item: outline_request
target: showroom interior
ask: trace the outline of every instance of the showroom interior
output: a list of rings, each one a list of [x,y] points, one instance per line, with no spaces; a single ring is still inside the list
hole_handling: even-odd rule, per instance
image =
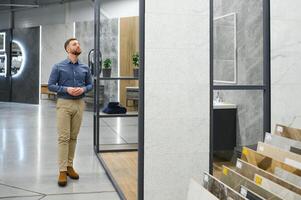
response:
[[[298,92],[301,86],[299,75],[301,28],[300,1],[260,0],[99,0],[2,0],[0,4],[0,199],[15,200],[89,199],[160,200],[215,200],[219,199],[252,200],[277,199],[301,200],[301,109]],[[77,143],[74,165],[80,176],[79,180],[70,179],[64,188],[57,184],[58,173],[57,162],[57,125],[56,117],[58,94],[48,89],[48,80],[54,65],[68,57],[63,44],[70,38],[77,38],[82,50],[78,61],[87,65],[91,73],[94,90],[84,93],[85,108]]]

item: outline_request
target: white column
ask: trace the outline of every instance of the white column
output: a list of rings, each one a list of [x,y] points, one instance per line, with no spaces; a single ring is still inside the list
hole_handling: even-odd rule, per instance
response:
[[[145,131],[144,194],[145,200],[182,200],[186,198],[190,178],[201,176],[203,171],[208,171],[209,165],[209,85],[209,4],[209,0],[146,0],[145,33]]]

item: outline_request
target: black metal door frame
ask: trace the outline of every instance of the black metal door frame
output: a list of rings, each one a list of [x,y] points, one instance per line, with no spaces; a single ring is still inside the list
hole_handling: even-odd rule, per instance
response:
[[[270,0],[262,0],[263,6],[263,85],[214,85],[213,80],[213,64],[214,53],[213,28],[213,14],[214,10],[213,8],[214,0],[210,0],[210,61],[210,149],[209,166],[209,170],[212,175],[213,171],[213,128],[214,130],[213,121],[213,94],[214,90],[261,90],[263,93],[263,136],[262,140],[263,140],[266,132],[270,132],[271,128],[271,91],[270,82],[271,84],[270,70],[271,66],[270,65]]]
[[[138,125],[138,182],[137,186],[138,196],[138,200],[144,200],[144,56],[145,38],[144,40],[145,32],[145,0],[139,0],[139,54],[140,58],[139,71],[139,90]],[[94,63],[95,65],[94,70],[95,78],[93,79],[94,87],[94,105],[93,128],[93,139],[94,151],[97,157],[104,168],[109,178],[117,192],[120,198],[124,200],[126,199],[122,191],[115,180],[107,166],[102,158],[98,155],[100,151],[99,146],[99,120],[100,116],[99,111],[99,93],[98,86],[100,82],[99,74],[101,73],[101,63],[102,61],[100,49],[100,12],[101,0],[95,0],[94,3]]]

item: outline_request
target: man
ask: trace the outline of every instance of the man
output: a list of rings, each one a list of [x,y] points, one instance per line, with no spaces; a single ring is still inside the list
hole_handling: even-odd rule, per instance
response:
[[[78,57],[81,53],[80,44],[76,38],[71,38],[66,41],[64,46],[68,56],[65,60],[53,66],[52,71],[49,78],[48,85],[49,90],[57,93],[58,100],[57,101],[57,117],[58,139],[58,154],[59,172],[58,182],[59,186],[65,186],[67,183],[67,176],[73,179],[79,179],[79,174],[73,169],[73,162],[77,138],[80,129],[85,103],[82,98],[84,97],[86,92],[92,90],[92,82],[91,73],[88,66],[79,62]]]

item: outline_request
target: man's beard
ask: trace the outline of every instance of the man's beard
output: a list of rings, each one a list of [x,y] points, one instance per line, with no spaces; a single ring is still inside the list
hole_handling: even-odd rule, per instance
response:
[[[70,53],[77,56],[81,54],[81,50],[75,50]]]

